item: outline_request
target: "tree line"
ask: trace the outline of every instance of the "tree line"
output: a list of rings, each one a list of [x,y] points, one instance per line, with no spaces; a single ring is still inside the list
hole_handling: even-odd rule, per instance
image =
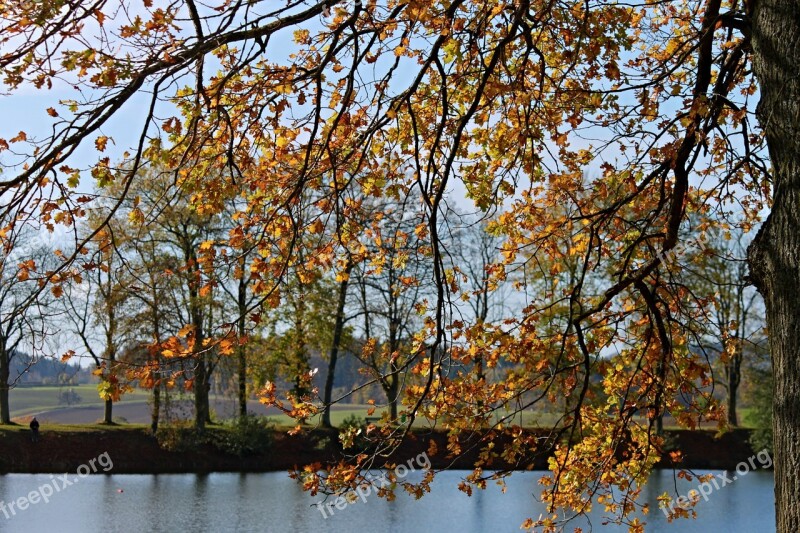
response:
[[[2,369],[11,369],[20,342],[33,348],[48,336],[79,343],[66,354],[91,357],[105,402],[104,423],[113,423],[113,404],[135,385],[152,391],[151,426],[157,429],[163,409],[162,399],[171,389],[193,393],[197,429],[211,422],[209,395],[215,377],[236,393],[239,417],[247,416],[247,402],[265,387],[278,385],[291,402],[311,402],[311,415],[321,410],[321,425],[331,427],[330,407],[355,395],[387,409],[388,420],[397,420],[404,390],[415,383],[411,365],[421,347],[413,340],[430,316],[426,308],[436,291],[428,260],[430,244],[412,208],[393,202],[374,202],[370,218],[355,229],[365,237],[357,250],[349,251],[331,270],[300,261],[279,274],[266,297],[257,289],[252,267],[261,260],[247,243],[255,238],[233,216],[201,214],[191,202],[191,194],[177,181],[175,172],[156,162],[123,194],[117,180],[111,180],[88,207],[87,221],[76,224],[76,231],[87,237],[83,275],[43,293],[39,282],[23,274],[26,261],[52,262],[60,253],[28,232],[25,241],[41,244],[16,247],[4,256],[3,331]],[[709,398],[724,398],[728,425],[738,426],[738,391],[747,367],[761,377],[767,341],[764,330],[763,305],[746,278],[746,234],[740,230],[718,229],[687,231],[683,246],[664,259],[671,285],[714,303],[686,324],[688,349],[713,366],[713,384],[695,384]],[[531,293],[546,293],[575,277],[579,264],[526,253],[517,262],[503,262],[502,253],[506,238],[496,220],[460,212],[447,227],[448,268],[457,298],[452,302],[461,322],[496,327],[503,317],[520,313]],[[486,362],[479,354],[468,364],[450,365],[445,374],[470,373],[477,382],[499,382],[518,369],[513,361]],[[558,334],[566,324],[568,310],[555,305],[538,336],[545,339]],[[314,240],[327,229],[308,225],[298,238]],[[28,367],[6,376],[6,392],[34,362],[25,357]],[[3,423],[11,422],[8,393],[0,395]],[[343,386],[334,387],[343,357],[350,371]],[[314,221],[315,199],[309,196],[301,209]],[[235,214],[239,194],[226,197],[227,215]],[[655,417],[658,433],[663,432],[663,412]],[[498,279],[491,274],[501,268],[509,272]],[[232,237],[241,240],[234,246],[224,247]]]

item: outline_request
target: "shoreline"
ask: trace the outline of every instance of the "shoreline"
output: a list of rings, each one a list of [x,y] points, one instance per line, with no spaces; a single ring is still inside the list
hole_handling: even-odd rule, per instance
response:
[[[0,474],[23,473],[55,473],[74,472],[93,458],[107,453],[113,463],[107,474],[159,474],[180,473],[249,472],[256,473],[285,471],[311,464],[338,461],[342,456],[336,430],[312,429],[295,436],[288,435],[285,430],[273,430],[272,442],[266,451],[247,455],[228,454],[207,443],[184,449],[166,450],[147,429],[118,427],[113,429],[55,430],[42,429],[39,442],[31,442],[29,430],[8,430],[0,426]],[[690,469],[731,470],[755,454],[748,441],[750,430],[735,429],[715,439],[715,430],[665,430],[673,449],[680,450],[685,458],[680,464],[673,464],[664,459],[655,467],[660,469],[685,468]],[[471,470],[478,453],[468,453],[456,459],[444,457],[448,434],[440,431],[413,432],[389,459],[399,463],[427,451],[432,440],[440,452],[430,457],[434,469]],[[546,458],[541,457],[532,463],[523,465],[508,465],[500,462],[483,468],[523,470],[547,470]]]

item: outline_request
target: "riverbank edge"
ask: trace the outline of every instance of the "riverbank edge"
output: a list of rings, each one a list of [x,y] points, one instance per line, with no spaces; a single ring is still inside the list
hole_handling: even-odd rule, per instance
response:
[[[173,451],[162,449],[148,430],[139,428],[73,431],[54,430],[41,432],[39,442],[32,442],[28,431],[0,430],[0,474],[17,473],[53,473],[76,472],[81,466],[106,453],[114,466],[106,469],[95,469],[94,473],[143,474],[288,471],[311,464],[337,461],[342,458],[336,430],[312,429],[291,437],[285,430],[275,430],[267,453],[240,456],[223,452],[208,443],[192,449]],[[702,470],[734,470],[738,464],[751,458],[759,450],[753,450],[748,441],[750,430],[736,429],[715,438],[715,431],[699,430],[674,430],[665,432],[670,449],[680,451],[685,459],[677,465],[666,459],[659,464],[659,468],[682,468]],[[467,452],[455,459],[444,455],[449,434],[439,431],[412,432],[387,462],[401,463],[435,448],[440,452],[430,456],[432,467],[464,470],[471,469],[477,457],[477,451]],[[521,465],[494,464],[484,469],[547,470],[546,458],[540,458],[531,464]]]

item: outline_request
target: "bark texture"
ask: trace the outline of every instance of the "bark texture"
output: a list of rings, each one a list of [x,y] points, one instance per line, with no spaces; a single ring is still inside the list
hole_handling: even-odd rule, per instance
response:
[[[755,0],[751,15],[755,73],[761,87],[761,99],[757,110],[759,121],[766,134],[773,168],[773,205],[771,213],[748,251],[752,279],[765,300],[774,376],[773,407],[775,470],[776,524],[778,533],[794,533],[800,531],[800,408],[800,4],[795,0]]]

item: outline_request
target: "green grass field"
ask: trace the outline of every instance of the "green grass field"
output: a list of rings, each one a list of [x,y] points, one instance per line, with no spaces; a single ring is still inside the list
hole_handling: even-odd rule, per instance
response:
[[[335,426],[339,426],[347,418],[354,415],[361,418],[367,418],[368,406],[353,405],[351,406],[348,405],[336,410],[331,410],[331,423]],[[296,421],[283,414],[268,417],[277,425],[282,426],[292,427],[296,425]],[[311,426],[319,425],[320,415],[309,420],[306,425]],[[381,416],[377,409],[373,414],[368,416],[375,417]]]
[[[99,396],[95,385],[88,384],[71,387],[44,386],[34,387],[18,387],[11,390],[10,399],[12,418],[24,418],[33,414],[57,410],[69,407],[102,407],[103,402]],[[527,411],[510,416],[510,413],[498,412],[494,420],[504,419],[505,425],[517,424],[526,427],[546,427],[555,423],[559,416],[552,413],[540,413]],[[331,413],[331,420],[334,426],[340,426],[345,419],[352,416],[367,418],[369,405],[349,405],[345,404],[336,407]],[[122,396],[121,404],[146,404],[150,396],[149,392],[136,389]],[[81,398],[80,402],[71,406],[59,404],[59,394],[68,390],[74,390]],[[292,427],[297,423],[284,414],[276,414],[268,417],[279,427]],[[741,409],[739,418],[742,427],[750,427],[745,421],[747,409]],[[319,415],[309,420],[306,426],[319,426]],[[417,420],[414,427],[428,427],[431,422],[424,420]],[[669,429],[677,429],[672,420],[667,419],[664,426]],[[382,412],[379,408],[370,417],[380,417]],[[92,427],[92,423],[87,425],[75,425],[75,427]]]
[[[10,391],[11,417],[24,417],[35,413],[67,407],[102,406],[104,402],[99,396],[96,385],[89,384],[65,387],[52,386],[28,387],[16,387]],[[80,402],[71,406],[59,404],[59,396],[63,391],[73,390],[81,398]],[[122,402],[146,402],[149,396],[146,391],[135,390],[124,395]]]
[[[145,424],[124,424],[108,425],[97,423],[91,424],[48,424],[45,431],[52,432],[82,432],[103,431],[136,431],[149,429],[149,426]],[[19,423],[15,425],[0,425],[0,432],[22,432],[29,433],[30,431],[27,424]]]
[[[10,395],[11,418],[25,418],[37,413],[47,412],[72,407],[102,407],[104,401],[99,397],[96,385],[91,384],[66,387],[49,386],[27,387],[18,387],[11,390]],[[355,415],[365,419],[367,415],[368,406],[354,405],[333,410],[331,416],[333,425],[338,425],[349,416]],[[125,394],[120,403],[128,404],[137,403],[146,404],[151,397],[151,392],[136,389]],[[73,389],[82,398],[79,403],[71,405],[59,404],[59,393]],[[286,415],[280,414],[269,417],[276,425],[290,427],[297,423]],[[82,425],[75,424],[74,427],[93,428],[94,424]],[[310,420],[308,425],[317,425],[318,420]],[[379,416],[380,413],[376,411],[373,416]]]

